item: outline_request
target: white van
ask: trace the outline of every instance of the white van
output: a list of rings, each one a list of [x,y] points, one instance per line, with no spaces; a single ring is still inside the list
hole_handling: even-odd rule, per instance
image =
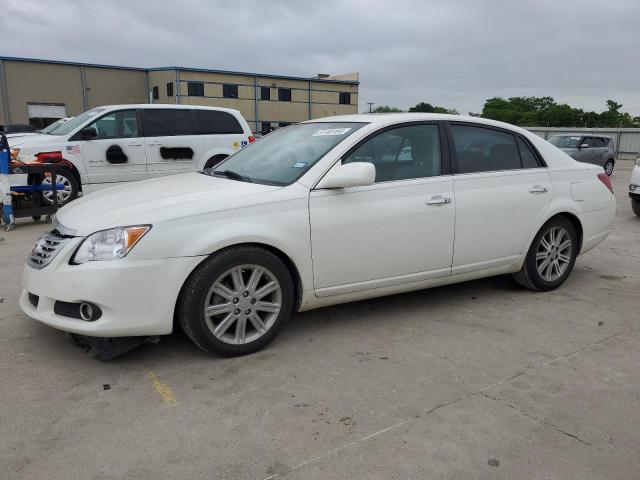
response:
[[[120,183],[128,182],[210,168],[222,160],[255,140],[246,121],[237,110],[213,107],[152,104],[106,106],[94,108],[75,117],[46,134],[15,138],[10,144],[13,158],[22,161],[46,161],[63,162],[69,169],[58,175],[57,184],[64,184],[64,189],[58,192],[58,201],[63,204],[75,199],[80,191],[85,194]],[[46,200],[51,201],[53,195],[49,192],[44,194]]]

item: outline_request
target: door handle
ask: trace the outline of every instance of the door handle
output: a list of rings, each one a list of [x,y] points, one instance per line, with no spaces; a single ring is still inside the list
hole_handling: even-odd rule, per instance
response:
[[[529,192],[533,194],[542,194],[548,192],[548,189],[545,187],[541,185],[535,185],[530,188]]]
[[[162,144],[158,142],[159,143],[147,143],[147,146],[159,146]]]
[[[126,145],[132,147],[138,147],[143,145],[140,143],[130,143]]]
[[[433,197],[424,203],[428,206],[434,206],[445,205],[451,203],[451,198],[447,197],[439,196],[439,195]]]

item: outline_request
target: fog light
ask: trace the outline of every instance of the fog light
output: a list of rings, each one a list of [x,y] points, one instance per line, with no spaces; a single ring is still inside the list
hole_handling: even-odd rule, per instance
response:
[[[97,306],[87,302],[84,302],[80,304],[79,312],[82,319],[89,322],[99,319],[102,313],[100,308]]]

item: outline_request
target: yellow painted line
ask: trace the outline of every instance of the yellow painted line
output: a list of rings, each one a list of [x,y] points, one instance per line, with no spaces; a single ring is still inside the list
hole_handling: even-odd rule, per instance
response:
[[[152,370],[145,369],[156,390],[163,398],[168,405],[173,407],[177,405],[177,400],[171,388],[165,383],[160,380]]]

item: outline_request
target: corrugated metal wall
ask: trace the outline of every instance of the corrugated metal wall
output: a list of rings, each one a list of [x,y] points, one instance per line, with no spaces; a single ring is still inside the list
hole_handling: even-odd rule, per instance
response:
[[[105,105],[115,104],[148,103],[146,81],[147,83],[147,75],[145,71],[88,67],[84,67],[87,92],[87,96],[88,108]]]
[[[541,127],[523,127],[543,138],[548,139],[551,135],[568,134],[574,135],[579,134],[600,134],[608,136],[612,138],[614,143],[614,148],[617,158],[626,159],[636,159],[640,154],[640,128],[563,128]]]

